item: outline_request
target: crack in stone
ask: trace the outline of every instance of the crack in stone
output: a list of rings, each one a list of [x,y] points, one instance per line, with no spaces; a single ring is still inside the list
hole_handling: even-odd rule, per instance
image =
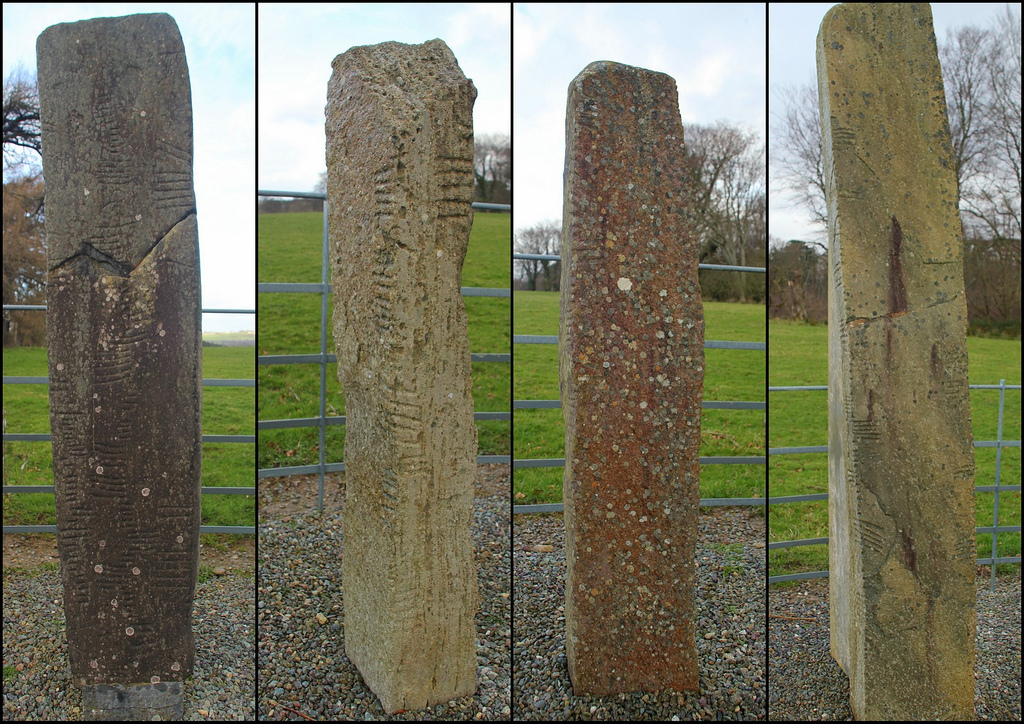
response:
[[[192,207],[163,233],[159,235],[157,239],[146,251],[139,263],[134,268],[125,263],[105,253],[88,242],[83,242],[81,251],[65,259],[50,269],[50,273],[59,273],[65,267],[70,266],[78,257],[85,257],[89,259],[97,266],[108,272],[120,277],[130,277],[149,257],[155,248],[165,239],[180,225],[190,217],[196,215],[196,208]]]

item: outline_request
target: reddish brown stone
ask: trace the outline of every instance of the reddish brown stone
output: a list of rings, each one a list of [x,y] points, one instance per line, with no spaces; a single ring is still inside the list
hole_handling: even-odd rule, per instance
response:
[[[704,320],[697,276],[697,249],[686,207],[687,187],[682,129],[674,80],[666,74],[600,61],[587,67],[570,85],[568,96],[560,340],[560,383],[566,433],[564,488],[567,563],[566,612],[568,665],[575,693],[602,695],[638,690],[694,690],[698,686],[693,600],[697,526]]]

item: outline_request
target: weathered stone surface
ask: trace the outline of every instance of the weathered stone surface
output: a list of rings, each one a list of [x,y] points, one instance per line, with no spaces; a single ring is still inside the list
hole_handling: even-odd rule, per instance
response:
[[[823,20],[816,43],[829,218],[829,471],[831,644],[833,655],[850,677],[852,710],[858,720],[974,719],[975,548],[973,502],[973,452],[969,408],[961,224],[941,74],[929,6],[921,4],[852,4],[833,7]]]
[[[181,720],[184,714],[182,687],[181,682],[163,682],[154,684],[116,685],[88,685],[83,688],[82,703],[83,719],[89,721],[149,721],[160,720],[164,721]]]
[[[477,594],[471,535],[473,482],[477,447],[466,314],[460,291],[461,273],[472,221],[473,157],[472,107],[477,93],[442,40],[417,45],[388,43],[351,49],[334,59],[326,112],[329,222],[334,292],[334,336],[347,413],[345,543],[343,566],[346,653],[388,712],[425,707],[475,692]]]
[[[48,363],[58,537],[72,678],[81,687],[181,682],[192,673],[194,654],[191,615],[198,565],[201,447],[201,335],[199,261],[192,176],[192,134],[190,88],[182,41],[172,17],[162,14],[97,19],[51,26],[37,39],[38,71],[46,194]]]
[[[684,165],[684,141],[674,79],[664,74],[608,62],[590,64],[569,86],[562,250],[560,345],[560,385],[566,437],[564,484],[567,566],[566,597],[567,658],[575,693],[601,695],[638,690],[698,689],[698,670],[693,615],[694,562],[697,527],[704,321],[697,274],[698,255],[686,201],[688,183]]]

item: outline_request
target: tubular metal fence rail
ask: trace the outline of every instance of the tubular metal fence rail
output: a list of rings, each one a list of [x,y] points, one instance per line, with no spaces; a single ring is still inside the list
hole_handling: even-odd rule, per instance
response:
[[[256,495],[256,487],[201,486],[201,495]],[[228,435],[202,434],[202,443],[224,443],[255,444],[256,435]],[[50,433],[8,433],[4,431],[3,442],[52,442]],[[205,525],[200,527],[200,533],[222,533],[255,535],[256,526],[219,526]],[[213,379],[203,378],[202,387],[255,387],[255,379]],[[54,493],[54,485],[3,485],[3,494],[38,493]],[[56,525],[3,525],[3,533],[56,533]],[[49,384],[48,376],[3,376],[3,384]],[[256,314],[255,310],[239,309],[201,309],[202,314]],[[5,305],[3,311],[46,311],[46,305]]]
[[[725,456],[707,457],[703,456],[699,458],[700,465],[725,464],[766,464],[767,456]],[[766,410],[766,403],[753,401],[711,401],[703,400],[701,409],[725,409]],[[767,347],[765,342],[711,341],[705,340],[705,349],[753,350],[766,351]],[[766,505],[765,497],[748,498],[704,498],[700,500],[700,506],[735,505]],[[563,512],[565,503],[513,505],[513,514]],[[564,467],[565,457],[559,458],[513,460],[513,468],[549,467]],[[561,400],[513,400],[513,409],[561,409]],[[558,344],[558,335],[514,335],[513,344]],[[756,267],[704,264],[699,264],[700,270],[766,273],[766,267]],[[560,255],[513,253],[513,259],[524,260],[561,261]]]
[[[331,291],[327,233],[328,205],[325,193],[258,190],[257,195],[266,197],[309,198],[323,200],[322,262],[320,283],[258,283],[257,293],[298,293],[319,294],[321,298],[320,350],[318,354],[265,355],[258,357],[258,365],[318,364],[320,368],[319,413],[317,417],[276,420],[258,420],[257,431],[292,428],[317,427],[319,436],[318,452],[319,459],[317,464],[258,469],[258,479],[316,473],[318,477],[318,511],[323,511],[324,473],[345,471],[344,462],[326,463],[325,442],[326,426],[345,425],[345,416],[327,417],[326,412],[326,391],[327,365],[337,361],[336,355],[327,353],[328,295]],[[510,297],[510,289],[496,288],[462,287],[462,296]],[[471,362],[492,362],[511,363],[511,353],[471,353]],[[474,412],[474,420],[511,420],[511,412]],[[510,211],[510,205],[474,202],[471,207],[478,210],[499,211]],[[477,463],[509,463],[510,455],[477,455]]]
[[[1003,440],[1005,397],[1006,390],[1021,390],[1021,385],[1006,385],[1003,379],[999,385],[969,385],[969,389],[988,390],[1000,390],[997,432],[997,439],[993,441],[974,441],[974,448],[996,448],[995,485],[974,486],[975,493],[994,492],[993,526],[975,527],[976,534],[992,534],[991,557],[976,560],[978,565],[991,565],[991,586],[994,591],[996,568],[997,563],[1021,563],[1021,557],[997,557],[997,538],[999,533],[1021,532],[1021,526],[998,526],[999,496],[1002,492],[1020,492],[1021,484],[1003,485],[1000,481],[1003,448],[1021,447],[1021,440],[1009,441]],[[770,497],[767,504],[772,505],[828,500],[828,493]],[[814,446],[769,448],[769,456],[814,453],[827,453],[828,445]],[[773,542],[768,544],[769,551],[792,547],[828,544],[828,537]],[[768,577],[769,583],[827,577],[827,570]],[[778,386],[769,388],[769,392],[812,391],[827,391],[827,386]]]

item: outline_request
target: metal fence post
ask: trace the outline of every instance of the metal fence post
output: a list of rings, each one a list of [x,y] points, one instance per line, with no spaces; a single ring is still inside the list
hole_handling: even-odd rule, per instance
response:
[[[327,336],[328,296],[329,268],[328,247],[328,203],[325,197],[323,202],[321,300],[320,360],[319,431],[318,500],[318,513],[322,514],[323,510],[326,459],[325,454],[326,440],[326,394]]]
[[[1001,458],[1003,434],[1004,405],[1006,388],[1004,379],[1000,379],[1000,394],[996,446],[996,461],[994,501],[992,543],[992,556],[990,591],[995,592],[998,527],[1000,492]]]

